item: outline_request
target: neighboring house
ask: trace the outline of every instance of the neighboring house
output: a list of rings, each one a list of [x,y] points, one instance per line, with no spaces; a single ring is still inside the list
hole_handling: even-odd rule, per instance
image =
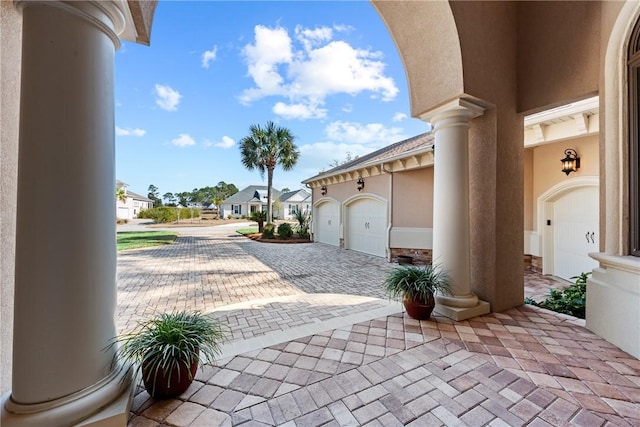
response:
[[[220,218],[226,218],[230,216],[234,218],[250,217],[251,213],[259,211],[267,211],[267,186],[251,185],[236,193],[223,201],[221,205],[220,214]],[[282,193],[272,187],[272,206]],[[279,213],[274,212],[275,217]]]
[[[599,114],[598,99],[596,97],[525,117],[524,160],[524,251],[526,268],[568,279],[596,268],[598,263],[587,254],[597,250],[599,237],[599,178],[598,128]],[[426,133],[391,145],[303,181],[313,188],[314,209],[312,231],[314,240],[394,260],[399,255],[410,255],[424,262],[431,262],[432,252],[434,204],[433,187],[433,134]],[[561,160],[569,148],[576,151],[581,160],[578,170],[567,175],[561,172]],[[363,188],[357,189],[360,178]]]
[[[117,188],[123,188],[125,192],[126,198],[124,202],[120,200],[116,199],[117,217],[119,219],[131,219],[136,218],[139,212],[153,207],[153,200],[127,189],[129,185],[117,179],[116,184]]]
[[[287,220],[292,219],[297,212],[310,212],[311,206],[311,194],[307,191],[303,189],[282,193],[279,198],[280,204],[280,211],[277,216]]]

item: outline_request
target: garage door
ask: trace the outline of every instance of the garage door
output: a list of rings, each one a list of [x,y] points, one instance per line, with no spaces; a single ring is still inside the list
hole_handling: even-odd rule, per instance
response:
[[[340,207],[338,203],[334,202],[327,202],[317,205],[314,220],[314,226],[315,232],[314,239],[315,241],[332,245],[339,246],[340,232]]]
[[[387,209],[386,203],[372,199],[361,199],[347,206],[347,224],[348,234],[346,244],[346,248],[356,251],[382,257],[386,256]]]
[[[597,267],[599,263],[587,256],[589,252],[598,252],[599,244],[599,193],[597,187],[585,187],[573,191],[558,199],[554,204],[554,275],[572,281],[571,277],[576,276],[583,272],[588,272]]]

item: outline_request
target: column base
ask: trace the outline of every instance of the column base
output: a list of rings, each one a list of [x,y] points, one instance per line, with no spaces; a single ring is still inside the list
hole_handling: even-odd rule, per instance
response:
[[[0,401],[0,424],[4,427],[77,426],[90,427],[126,427],[137,382],[132,380],[132,368],[115,374],[109,377],[101,384],[82,391],[73,396],[69,396],[65,398],[33,405],[22,405],[11,401],[11,392],[7,392]]]
[[[477,305],[470,307],[456,307],[440,304],[436,304],[434,311],[439,314],[456,321],[460,321],[490,313],[490,304],[487,302],[479,300]]]

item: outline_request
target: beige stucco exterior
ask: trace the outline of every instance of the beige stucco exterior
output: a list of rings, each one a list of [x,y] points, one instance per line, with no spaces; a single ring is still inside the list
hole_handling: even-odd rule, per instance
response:
[[[393,174],[393,195],[392,204],[393,226],[398,227],[408,227],[429,228],[433,228],[433,168],[430,167],[403,172]]]

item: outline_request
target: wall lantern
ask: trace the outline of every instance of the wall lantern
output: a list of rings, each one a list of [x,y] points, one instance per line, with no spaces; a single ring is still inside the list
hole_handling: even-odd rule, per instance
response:
[[[364,188],[365,184],[364,179],[361,177],[359,177],[357,181],[357,190],[360,191]]]
[[[573,149],[567,149],[563,152],[565,153],[565,158],[561,159],[562,165],[562,171],[568,176],[572,172],[576,172],[580,165],[580,158],[578,157],[577,152]]]
[[[325,196],[327,193],[327,189],[326,185],[322,185],[320,191],[322,196]]]

